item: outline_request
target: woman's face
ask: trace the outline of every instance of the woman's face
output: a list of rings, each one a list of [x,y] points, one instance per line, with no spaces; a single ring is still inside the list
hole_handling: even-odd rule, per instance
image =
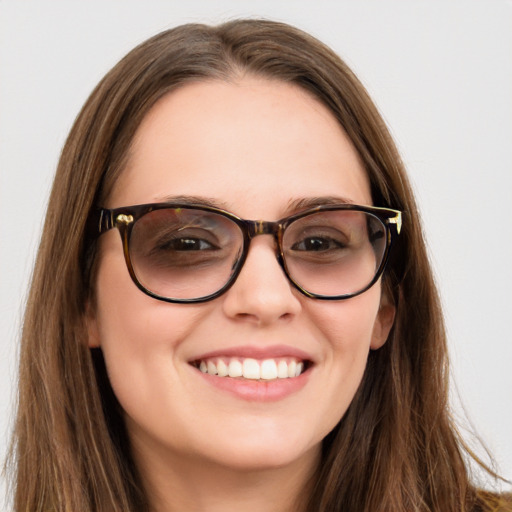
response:
[[[119,232],[113,229],[101,237],[95,301],[89,320],[89,345],[102,347],[112,387],[125,412],[126,424],[136,452],[148,460],[165,457],[242,469],[310,465],[317,459],[321,441],[345,413],[363,376],[369,350],[379,348],[385,341],[393,319],[393,306],[382,305],[380,282],[361,295],[344,301],[324,301],[307,298],[291,286],[277,262],[273,237],[266,235],[253,238],[247,260],[235,284],[223,295],[210,302],[184,305],[160,302],[137,290],[126,269]],[[182,195],[215,203],[245,219],[276,220],[293,213],[299,201],[321,202],[323,197],[367,205],[372,204],[368,179],[357,154],[330,111],[295,85],[246,77],[233,83],[214,81],[187,85],[161,99],[145,118],[136,135],[126,166],[106,206],[113,207],[167,201]],[[307,361],[307,371],[298,377],[265,381],[203,374],[194,362],[216,359],[243,360]]]

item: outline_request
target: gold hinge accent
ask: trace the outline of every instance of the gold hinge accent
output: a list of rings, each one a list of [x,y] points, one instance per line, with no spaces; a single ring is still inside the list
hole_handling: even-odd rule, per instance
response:
[[[116,218],[116,222],[122,223],[127,225],[133,222],[133,217],[132,215],[118,214]]]
[[[397,212],[396,216],[389,219],[388,218],[388,222],[396,225],[396,229],[398,234],[400,234],[402,226],[402,214],[401,212]]]

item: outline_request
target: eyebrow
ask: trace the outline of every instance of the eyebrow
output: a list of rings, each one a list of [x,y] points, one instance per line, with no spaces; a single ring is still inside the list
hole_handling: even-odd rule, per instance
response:
[[[285,214],[291,214],[312,208],[325,205],[350,204],[355,204],[355,202],[347,198],[339,196],[315,196],[313,197],[306,197],[288,200],[285,210]],[[232,207],[225,202],[219,199],[202,196],[186,195],[178,195],[176,196],[168,196],[157,198],[157,202],[180,204],[186,206],[191,206],[198,205],[211,207],[221,209],[227,211],[231,211]]]
[[[353,200],[339,196],[316,196],[314,197],[300,198],[289,201],[287,205],[287,211],[296,212],[325,205],[348,204],[355,204]]]
[[[180,195],[176,196],[168,196],[157,198],[157,202],[169,203],[173,203],[180,204],[185,206],[189,206],[198,205],[227,210],[229,209],[227,203],[218,199],[203,196],[185,195]]]

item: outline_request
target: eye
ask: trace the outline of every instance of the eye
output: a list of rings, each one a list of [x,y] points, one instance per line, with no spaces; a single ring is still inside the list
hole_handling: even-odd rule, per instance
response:
[[[213,250],[218,249],[218,247],[204,239],[199,238],[187,237],[174,237],[172,239],[160,242],[158,248],[159,250],[182,251],[202,251]]]
[[[294,251],[312,251],[316,252],[325,251],[343,248],[345,246],[339,241],[328,237],[314,236],[310,236],[292,245],[291,248]]]
[[[152,253],[159,252],[163,253],[200,252],[214,251],[219,249],[222,244],[217,233],[211,230],[189,226],[165,226],[158,232],[153,233],[151,237],[146,238],[146,246]]]
[[[153,241],[144,252],[143,258],[149,266],[156,268],[179,268],[183,269],[188,268],[198,268],[196,266],[217,264],[222,262],[226,255],[226,248],[221,247],[214,242],[213,237],[205,233],[185,233],[173,231]]]

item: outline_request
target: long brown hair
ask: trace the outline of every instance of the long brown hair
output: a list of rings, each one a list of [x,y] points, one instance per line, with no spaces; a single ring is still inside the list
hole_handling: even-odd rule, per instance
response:
[[[347,66],[332,51],[311,36],[284,24],[259,20],[238,20],[218,26],[186,25],[159,34],[133,50],[108,73],[93,92],[77,118],[64,147],[55,178],[29,296],[21,342],[19,402],[11,459],[14,473],[14,509],[20,512],[33,511],[144,511],[150,507],[132,458],[120,407],[110,387],[100,349],[90,350],[87,345],[85,319],[95,248],[87,229],[91,212],[105,200],[123,167],[136,129],[151,107],[165,94],[191,81],[230,80],[246,73],[296,84],[309,92],[329,108],[349,136],[360,155],[370,179],[374,204],[404,211],[404,229],[383,282],[398,308],[395,324],[387,343],[379,350],[371,352],[364,378],[348,411],[323,443],[323,461],[306,511],[440,511],[492,510],[499,502],[472,486],[464,460],[468,454],[451,420],[448,399],[447,349],[442,315],[425,248],[417,208],[400,158],[385,124],[361,84]]]

